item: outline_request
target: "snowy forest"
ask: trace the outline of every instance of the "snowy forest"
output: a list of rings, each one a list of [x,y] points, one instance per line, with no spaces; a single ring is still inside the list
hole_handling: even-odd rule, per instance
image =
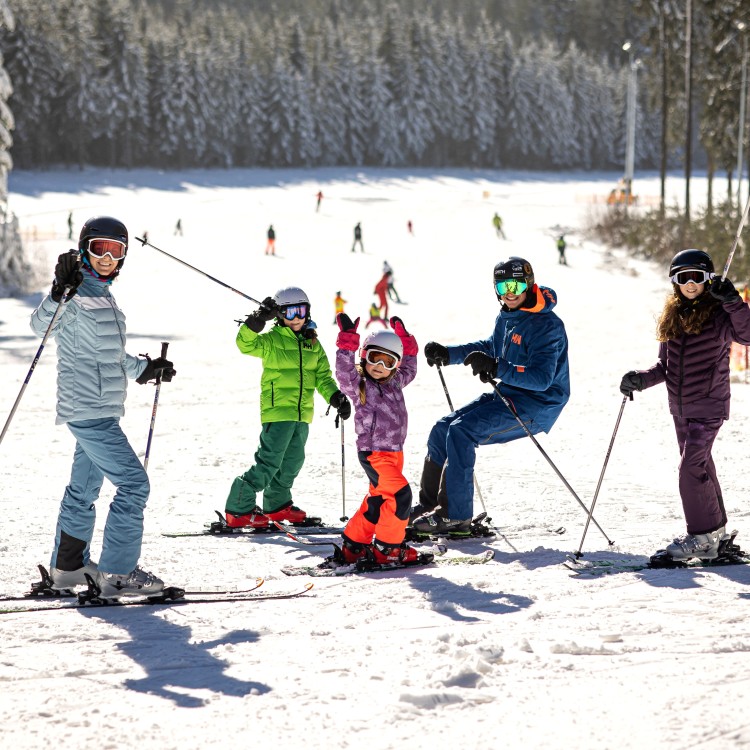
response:
[[[618,4],[556,0],[541,3],[509,2],[318,2],[214,0],[9,0],[16,27],[4,29],[0,43],[14,89],[10,104],[16,123],[12,155],[18,168],[39,168],[52,165],[168,168],[254,166],[466,166],[538,169],[612,169],[624,163],[627,78],[635,60],[638,66],[636,166],[656,169],[665,155],[677,167],[685,148],[685,62],[689,47],[696,78],[690,101],[695,121],[695,158],[712,168],[731,170],[736,148],[742,41],[735,24],[743,17],[750,26],[750,6],[738,0],[632,0]],[[621,51],[626,35],[637,57]],[[714,48],[729,36],[719,55]]]
[[[611,13],[610,3],[572,2],[529,3],[383,2],[189,2],[181,0],[9,0],[16,27],[2,32],[2,51],[15,91],[9,103],[17,122],[12,153],[17,167],[36,168],[55,164],[179,168],[192,167],[362,165],[387,166],[456,166],[607,169],[622,165],[625,148],[625,114],[629,57],[620,49],[627,33],[639,62],[637,166],[657,168],[665,142],[671,159],[678,164],[683,147],[680,122],[684,121],[685,0],[630,0]],[[715,124],[696,129],[700,155],[709,151],[712,163],[730,168],[736,129],[741,50],[739,38],[715,55],[714,48],[750,10],[738,0],[693,0],[693,68],[700,73],[691,99],[695,118]],[[662,141],[662,93],[666,87],[672,140]],[[731,102],[735,126],[716,118]]]

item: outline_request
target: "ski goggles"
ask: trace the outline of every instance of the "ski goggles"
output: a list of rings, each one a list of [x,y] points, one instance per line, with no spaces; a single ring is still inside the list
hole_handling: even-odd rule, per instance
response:
[[[669,280],[681,286],[692,282],[696,284],[702,284],[711,279],[713,275],[711,273],[697,269],[684,269],[676,272]]]
[[[500,280],[495,282],[495,287],[498,295],[503,296],[507,294],[518,295],[526,291],[529,285],[526,282],[513,279],[508,280]]]
[[[305,319],[308,315],[309,311],[309,305],[305,304],[299,304],[297,305],[289,305],[282,308],[281,309],[283,316],[287,321],[291,321],[297,318]]]
[[[397,357],[387,352],[378,349],[368,348],[365,352],[365,361],[369,364],[374,366],[381,365],[385,370],[392,371],[397,367],[399,361]]]
[[[127,248],[126,244],[120,241],[107,238],[94,238],[89,240],[87,250],[88,254],[94,258],[101,259],[108,255],[112,260],[117,261],[121,260],[125,257]]]

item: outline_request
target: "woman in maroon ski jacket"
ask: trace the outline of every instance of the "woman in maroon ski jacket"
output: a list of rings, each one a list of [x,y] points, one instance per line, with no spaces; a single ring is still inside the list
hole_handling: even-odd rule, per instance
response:
[[[623,376],[620,388],[624,396],[666,382],[670,411],[673,417],[681,456],[679,468],[679,488],[688,532],[665,549],[674,560],[685,560],[691,558],[714,559],[718,556],[720,543],[724,537],[727,519],[720,487],[711,453],[713,443],[724,420],[728,419],[730,402],[729,357],[731,343],[750,344],[750,307],[744,303],[732,283],[713,276],[714,266],[709,254],[691,248],[680,252],[672,260],[669,276],[673,286],[656,328],[660,343],[657,363],[647,370],[631,371]]]

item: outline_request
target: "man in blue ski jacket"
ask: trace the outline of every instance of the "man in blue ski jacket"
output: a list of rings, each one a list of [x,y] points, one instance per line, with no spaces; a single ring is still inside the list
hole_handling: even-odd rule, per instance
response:
[[[523,258],[512,257],[495,265],[493,278],[495,293],[502,306],[492,334],[486,339],[466,344],[446,347],[436,342],[428,342],[424,349],[428,365],[441,366],[464,363],[486,383],[492,378],[500,381],[498,387],[516,413],[511,411],[495,391],[483,394],[473,401],[439,420],[430,432],[420,486],[419,503],[412,509],[411,520],[416,531],[435,533],[468,531],[473,513],[473,475],[476,446],[508,442],[527,435],[514,414],[519,416],[531,433],[549,432],[570,397],[568,354],[568,343],[563,321],[552,311],[558,302],[554,290],[536,285],[531,264]]]

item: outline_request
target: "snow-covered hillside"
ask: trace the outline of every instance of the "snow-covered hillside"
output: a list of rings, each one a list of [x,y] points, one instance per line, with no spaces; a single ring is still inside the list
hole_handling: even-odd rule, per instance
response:
[[[311,750],[421,748],[737,748],[750,746],[750,724],[745,718],[750,568],[626,573],[591,580],[573,579],[560,563],[579,546],[586,515],[529,439],[478,451],[477,476],[488,511],[503,533],[494,541],[461,544],[467,551],[495,550],[495,561],[483,566],[426,568],[361,577],[316,580],[313,592],[298,600],[167,608],[136,607],[0,616],[0,717],[7,746],[166,749],[262,746]],[[385,259],[392,265],[403,304],[393,307],[420,342],[463,343],[489,334],[497,309],[490,276],[497,260],[520,254],[532,261],[538,282],[555,289],[570,341],[572,397],[555,428],[539,442],[587,506],[593,495],[622,400],[618,387],[623,372],[655,362],[654,320],[667,290],[665,271],[583,241],[575,231],[593,208],[585,199],[609,192],[614,175],[532,175],[523,173],[342,171],[103,172],[13,173],[9,203],[49,279],[56,255],[68,248],[66,216],[72,210],[76,229],[92,214],[113,214],[158,247],[258,300],[291,283],[308,291],[324,347],[334,359],[333,297],[341,290],[350,315],[365,317]],[[222,509],[231,480],[250,465],[259,434],[259,361],[240,355],[234,343],[236,325],[255,305],[165,255],[134,242],[113,293],[128,316],[128,351],[155,355],[166,340],[179,375],[163,386],[149,466],[152,488],[141,564],[177,586],[242,585],[261,575],[268,591],[291,591],[304,580],[283,576],[281,566],[315,559],[311,551],[283,538],[166,538],[163,531],[198,529]],[[55,345],[46,349],[0,449],[0,591],[23,592],[50,555],[58,502],[69,476],[74,441],[65,427],[54,427]],[[676,484],[677,451],[664,390],[656,387],[627,403],[594,514],[621,556],[649,554],[685,529]],[[334,524],[342,514],[340,433],[318,398],[305,466],[295,486],[295,503]],[[732,524],[750,547],[747,477],[749,390],[734,384],[732,418],[721,431],[714,453]],[[0,299],[0,413],[5,421],[39,345],[27,322],[45,287],[28,299]],[[405,392],[411,418],[405,469],[416,492],[429,429],[448,409],[438,375],[420,356],[418,376]],[[138,450],[145,448],[155,389],[131,383],[123,426]],[[346,423],[346,513],[352,514],[368,485],[355,457],[353,425]],[[453,404],[460,405],[487,389],[461,365],[444,370]],[[608,541],[592,525],[583,546],[586,557],[606,555]],[[554,237],[567,228],[569,266],[558,266]],[[93,551],[96,558],[111,487],[104,484]],[[264,256],[265,230],[272,222],[277,232],[277,257]],[[354,223],[362,222],[365,254],[350,252]],[[495,210],[503,217],[507,241],[496,238],[491,220]],[[659,193],[656,178],[639,181],[640,194]],[[733,237],[713,255],[723,264]],[[319,212],[314,211],[317,190],[325,193]],[[179,217],[185,236],[173,235]],[[669,190],[683,194],[677,177]]]

